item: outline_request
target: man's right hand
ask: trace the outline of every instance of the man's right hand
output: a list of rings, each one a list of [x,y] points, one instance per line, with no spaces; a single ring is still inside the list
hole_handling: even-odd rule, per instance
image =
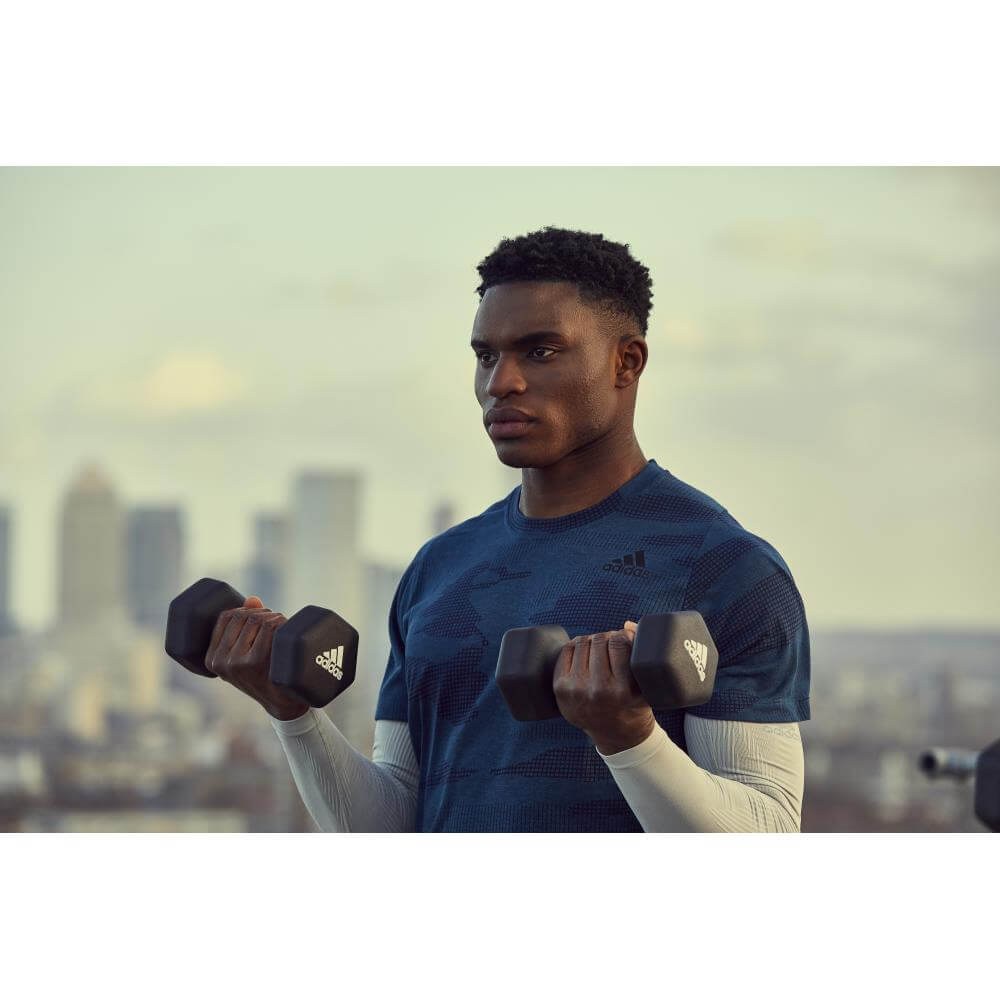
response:
[[[282,614],[263,607],[261,600],[255,596],[249,596],[242,607],[223,611],[218,617],[205,658],[206,667],[222,679],[245,693],[261,704],[270,715],[277,719],[288,720],[302,716],[310,707],[308,703],[287,689],[273,684],[269,679],[270,658],[274,632],[288,620]]]

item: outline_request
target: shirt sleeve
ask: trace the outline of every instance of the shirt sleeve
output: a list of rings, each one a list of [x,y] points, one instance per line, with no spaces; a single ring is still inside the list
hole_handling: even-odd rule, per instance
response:
[[[686,714],[684,731],[689,753],[682,751],[658,724],[647,739],[635,747],[602,757],[644,832],[800,832],[804,774],[804,757],[798,724],[749,723],[706,719]]]
[[[700,611],[719,653],[715,687],[707,703],[686,709],[686,714],[708,719],[763,723],[794,722],[809,720],[810,650],[808,629],[803,601],[791,573],[781,556],[768,542],[740,528],[729,518],[720,518],[710,531],[692,569],[682,607]]]

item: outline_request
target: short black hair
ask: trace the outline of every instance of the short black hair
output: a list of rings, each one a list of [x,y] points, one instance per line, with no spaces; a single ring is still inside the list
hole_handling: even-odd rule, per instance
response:
[[[628,245],[611,241],[598,234],[548,226],[516,238],[504,238],[491,253],[480,262],[477,269],[482,281],[476,290],[481,300],[488,288],[511,281],[569,281],[576,284],[582,301],[608,312],[635,318],[642,335],[646,335],[652,296],[649,270],[629,254]]]

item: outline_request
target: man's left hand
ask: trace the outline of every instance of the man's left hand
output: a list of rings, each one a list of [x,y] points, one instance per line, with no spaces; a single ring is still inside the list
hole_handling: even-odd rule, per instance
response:
[[[630,656],[637,626],[634,622],[626,621],[623,629],[572,638],[563,648],[554,669],[553,690],[559,709],[566,720],[588,734],[601,754],[608,755],[634,747],[650,736],[656,724],[652,709],[642,696],[630,670]]]

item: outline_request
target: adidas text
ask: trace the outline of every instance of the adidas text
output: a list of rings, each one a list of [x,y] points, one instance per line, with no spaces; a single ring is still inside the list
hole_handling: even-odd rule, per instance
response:
[[[344,647],[342,645],[334,649],[329,650],[315,657],[315,663],[333,675],[336,679],[340,680],[344,677],[342,668]]]
[[[707,653],[707,645],[688,639],[684,641],[684,647],[691,657],[695,665],[701,681],[705,681],[706,677]]]

